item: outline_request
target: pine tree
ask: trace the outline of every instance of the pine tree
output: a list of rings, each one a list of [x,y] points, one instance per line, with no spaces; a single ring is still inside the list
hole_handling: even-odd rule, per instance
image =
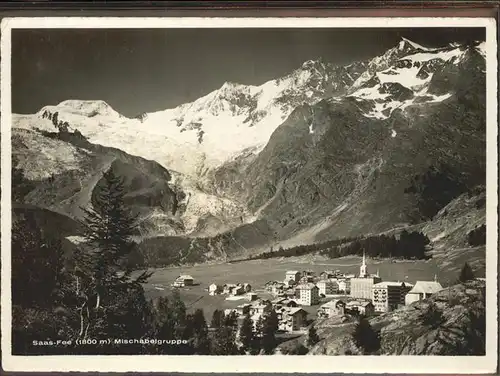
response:
[[[466,261],[460,272],[459,279],[459,283],[464,283],[471,280],[475,279],[475,276],[470,266]]]
[[[176,288],[172,293],[171,304],[172,317],[174,324],[174,331],[177,338],[184,338],[186,329],[187,319],[186,311],[187,311],[185,304],[182,300],[179,292]]]
[[[128,336],[141,329],[144,323],[143,311],[147,305],[142,285],[151,274],[143,271],[136,279],[131,279],[131,270],[126,262],[127,257],[133,249],[135,244],[131,239],[136,227],[136,218],[129,213],[124,204],[124,188],[122,180],[111,169],[104,173],[99,186],[94,191],[93,204],[91,209],[82,208],[85,214],[82,224],[86,241],[84,245],[87,249],[79,253],[76,258],[75,277],[80,280],[78,293],[81,301],[78,308],[81,319],[79,336],[84,338],[90,335],[94,338],[100,336],[113,337]]]
[[[261,348],[265,354],[271,354],[276,346],[277,345],[275,335],[278,328],[278,321],[276,313],[274,310],[272,310],[264,316],[262,326]]]
[[[239,341],[241,344],[241,350],[246,351],[250,350],[254,342],[253,324],[252,321],[248,315],[245,315],[240,328],[239,331]]]
[[[12,258],[11,273],[13,294],[12,298],[13,304],[20,304],[27,307],[39,306],[48,307],[54,304],[54,299],[59,283],[62,279],[63,257],[61,241],[46,234],[39,228],[35,220],[30,214],[14,222],[12,232]]]
[[[223,326],[231,327],[235,327],[237,324],[237,319],[238,317],[235,311],[232,311],[231,313],[225,316],[223,322]]]
[[[352,336],[354,341],[359,348],[363,349],[365,353],[372,353],[380,349],[380,339],[378,333],[375,332],[368,321],[365,317],[361,316],[358,321],[354,329]]]
[[[210,326],[213,328],[219,328],[222,326],[224,319],[224,312],[220,310],[216,309],[213,313]]]
[[[313,325],[311,325],[308,331],[308,333],[306,343],[307,346],[310,347],[314,346],[314,345],[320,341],[319,337],[315,328]]]
[[[202,355],[206,355],[210,353],[210,343],[208,337],[208,330],[204,314],[202,309],[197,309],[194,313],[190,318],[188,325],[192,332],[194,353]]]
[[[212,355],[234,355],[238,354],[238,350],[235,341],[235,335],[233,329],[234,328],[223,326],[218,328],[215,334],[213,343],[212,348]]]

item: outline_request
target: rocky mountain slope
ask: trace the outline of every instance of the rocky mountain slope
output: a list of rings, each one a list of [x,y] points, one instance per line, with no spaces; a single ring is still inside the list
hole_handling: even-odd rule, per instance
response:
[[[222,87],[191,103],[129,119],[121,115],[104,102],[71,100],[43,108],[34,115],[13,115],[13,155],[27,182],[21,182],[25,192],[23,201],[75,217],[80,215],[79,207],[89,203],[103,169],[112,167],[126,177],[128,205],[143,216],[142,238],[147,259],[160,263],[178,259],[202,260],[252,253],[277,244],[305,244],[336,238],[388,231],[394,228],[419,225],[436,238],[449,225],[447,215],[440,212],[446,205],[485,182],[486,155],[485,148],[485,56],[483,43],[427,48],[403,38],[397,45],[378,57],[344,66],[334,66],[322,61],[309,61],[287,76],[256,86],[226,83]]]
[[[243,194],[251,211],[258,213],[258,218],[267,220],[281,239],[297,238],[299,242],[312,242],[336,236],[346,236],[386,230],[392,227],[409,224],[432,218],[446,204],[461,193],[485,181],[485,94],[484,59],[476,47],[457,47],[444,57],[442,51],[435,52],[435,72],[427,78],[424,85],[412,90],[399,84],[410,68],[392,68],[396,73],[385,90],[377,79],[367,81],[360,89],[347,96],[323,100],[314,105],[299,106],[273,134],[265,148],[251,161],[246,160],[238,165],[229,164],[227,171],[215,172],[216,191],[231,191],[234,196]],[[379,93],[370,98],[360,99],[369,82],[371,92]],[[373,116],[382,100],[392,112],[383,111]],[[424,65],[410,70],[416,74],[428,68]],[[452,188],[450,192],[442,190],[443,184]],[[228,184],[228,176],[234,180],[234,186]],[[389,93],[386,89],[391,87],[399,89]],[[411,93],[401,98],[400,92]]]
[[[43,133],[21,129],[14,129],[12,133],[13,167],[19,173],[15,176],[13,189],[17,201],[53,211],[77,220],[81,218],[83,213],[81,209],[88,207],[99,188],[102,177],[102,172],[111,168],[124,179],[124,185],[126,192],[126,203],[133,212],[141,216],[141,234],[146,237],[150,230],[176,234],[183,231],[181,221],[175,219],[176,213],[181,207],[184,192],[174,190],[170,184],[171,176],[168,171],[153,161],[148,161],[142,158],[129,155],[117,149],[113,149],[87,143],[85,139],[72,133]]]
[[[373,328],[380,333],[381,345],[377,355],[485,355],[485,285],[484,281],[475,280],[447,288],[427,299],[379,316],[369,320]],[[362,350],[356,347],[351,335],[354,324],[338,324],[334,318],[318,323],[318,333],[321,340],[310,350],[309,355],[334,355],[363,354]]]

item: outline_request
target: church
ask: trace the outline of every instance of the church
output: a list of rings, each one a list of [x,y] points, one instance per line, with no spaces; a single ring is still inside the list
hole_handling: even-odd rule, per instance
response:
[[[350,293],[353,298],[367,299],[370,300],[372,299],[372,291],[373,285],[381,282],[383,280],[379,277],[378,273],[373,275],[368,273],[367,268],[366,261],[365,252],[363,252],[363,258],[358,277],[352,278],[351,281],[351,288]]]

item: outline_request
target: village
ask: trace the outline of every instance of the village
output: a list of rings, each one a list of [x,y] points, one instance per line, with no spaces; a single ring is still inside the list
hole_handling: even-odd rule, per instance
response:
[[[357,274],[346,274],[338,270],[327,270],[317,274],[312,271],[287,270],[281,281],[269,281],[257,289],[246,283],[211,284],[204,290],[211,296],[224,295],[226,301],[245,301],[234,308],[224,309],[224,315],[235,315],[239,322],[248,315],[255,326],[259,319],[272,310],[276,312],[278,320],[278,331],[286,333],[304,333],[314,321],[337,317],[340,323],[347,322],[361,315],[370,316],[392,311],[400,307],[426,298],[443,289],[436,276],[433,281],[416,281],[414,285],[406,281],[383,281],[378,271],[374,274],[368,273],[365,254]],[[194,278],[189,275],[180,275],[171,286],[175,288],[184,288],[195,285]]]

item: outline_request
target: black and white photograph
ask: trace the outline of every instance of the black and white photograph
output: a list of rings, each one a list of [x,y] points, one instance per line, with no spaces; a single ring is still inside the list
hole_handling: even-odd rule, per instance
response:
[[[79,25],[78,19],[64,23],[2,21],[2,353],[18,366],[60,355],[69,370],[74,356],[85,356],[94,371],[102,355],[114,355],[131,365],[139,355],[156,355],[150,362],[163,362],[165,371],[177,358],[203,369],[204,360],[235,366],[240,361],[273,365],[275,370],[317,371],[316,359],[333,372],[345,361],[353,367],[376,362],[415,364],[418,370],[438,360],[458,373],[464,365],[477,372],[496,364],[497,241],[497,169],[496,28],[487,20],[419,23],[411,20],[383,23],[366,19],[350,24],[336,20],[293,24],[267,20],[249,27],[207,22],[205,26],[143,21],[140,27],[117,19]]]

